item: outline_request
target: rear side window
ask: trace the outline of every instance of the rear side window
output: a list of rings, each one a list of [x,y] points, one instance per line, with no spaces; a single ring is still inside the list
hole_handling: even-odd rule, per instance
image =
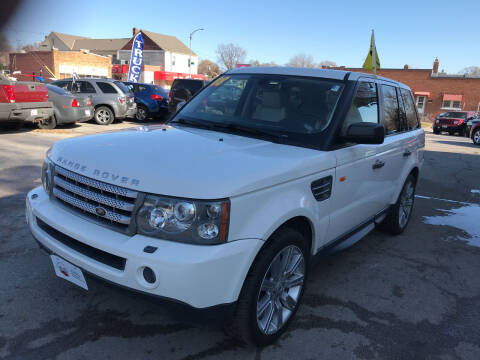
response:
[[[398,102],[396,88],[392,86],[386,85],[381,85],[382,91],[382,103],[383,107],[382,112],[381,122],[384,126],[386,135],[394,134],[400,131],[399,126],[399,115]]]
[[[194,80],[180,80],[173,84],[172,88],[176,90],[179,89],[185,89],[189,90],[192,95],[199,91],[203,86],[203,85],[202,81]]]
[[[405,113],[407,129],[410,130],[418,128],[419,125],[416,111],[411,92],[405,89],[399,89],[403,100],[403,104]]]
[[[117,94],[117,92],[116,90],[111,84],[103,82],[97,82],[97,86],[100,88],[103,93],[113,94]]]
[[[123,82],[119,81],[114,81],[115,85],[119,87],[122,92],[126,95],[132,94],[133,93],[131,89],[124,84]]]
[[[61,88],[65,90],[70,91],[71,87],[71,81],[57,81],[53,83],[52,84]]]
[[[360,82],[353,102],[348,112],[343,125],[342,131],[342,135],[345,135],[349,126],[355,123],[366,122],[378,123],[378,111],[377,88],[375,83],[367,82]]]
[[[47,84],[46,86],[48,90],[52,91],[60,95],[64,95],[68,96],[72,94],[71,93],[55,84]]]

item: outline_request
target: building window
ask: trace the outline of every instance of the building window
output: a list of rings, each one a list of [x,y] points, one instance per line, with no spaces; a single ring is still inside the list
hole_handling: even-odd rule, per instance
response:
[[[461,103],[460,101],[456,101],[444,100],[442,103],[442,109],[450,109],[461,110]]]

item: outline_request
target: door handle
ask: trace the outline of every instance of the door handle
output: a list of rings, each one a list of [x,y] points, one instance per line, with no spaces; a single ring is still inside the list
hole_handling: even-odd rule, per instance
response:
[[[385,165],[385,162],[377,160],[372,166],[372,169],[375,169],[373,170],[381,168]]]
[[[404,157],[407,157],[411,155],[412,154],[410,150],[405,150],[405,152],[403,154]]]

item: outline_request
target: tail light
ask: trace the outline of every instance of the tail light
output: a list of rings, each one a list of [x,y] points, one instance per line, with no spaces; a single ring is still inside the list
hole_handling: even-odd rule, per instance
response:
[[[92,101],[90,97],[89,97],[87,102],[87,106],[91,106],[92,105]]]
[[[123,97],[118,97],[118,99],[119,103],[124,104],[126,102],[126,98],[125,96]]]
[[[151,94],[152,101],[153,100],[161,100],[164,98],[160,95],[156,94]]]
[[[71,106],[74,107],[79,107],[79,103],[78,103],[77,99],[73,99],[72,102]]]
[[[6,96],[8,102],[13,103],[15,103],[15,97],[14,86],[12,85],[2,85],[3,90]]]
[[[172,102],[172,90],[170,90],[169,95],[169,102]]]

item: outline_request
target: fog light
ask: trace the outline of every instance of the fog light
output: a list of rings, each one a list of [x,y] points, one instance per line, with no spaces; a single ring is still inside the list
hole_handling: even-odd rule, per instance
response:
[[[146,282],[150,284],[154,284],[156,282],[156,278],[155,274],[152,269],[148,267],[144,267],[143,272],[143,276]]]

